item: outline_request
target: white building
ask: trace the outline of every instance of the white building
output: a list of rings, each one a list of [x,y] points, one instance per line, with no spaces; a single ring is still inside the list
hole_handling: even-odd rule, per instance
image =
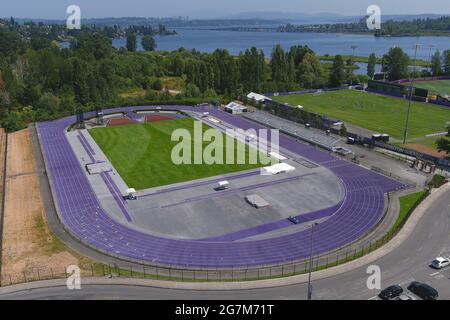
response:
[[[264,102],[264,100],[271,100],[270,98],[260,94],[252,92],[250,92],[247,96],[248,99],[252,99],[256,101],[257,102]]]
[[[224,110],[229,113],[234,114],[241,114],[248,111],[247,107],[244,106],[235,102],[232,102],[225,106]]]

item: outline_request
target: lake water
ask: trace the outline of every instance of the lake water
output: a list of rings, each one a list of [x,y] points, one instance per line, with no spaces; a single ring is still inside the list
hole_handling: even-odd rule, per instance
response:
[[[199,30],[177,29],[178,34],[172,36],[156,37],[159,50],[173,50],[181,47],[194,48],[203,52],[211,52],[218,48],[227,48],[231,54],[237,54],[252,46],[263,49],[266,55],[270,55],[271,50],[276,44],[280,44],[283,48],[288,49],[294,45],[307,45],[320,55],[328,54],[332,55],[337,54],[351,55],[353,51],[350,46],[356,45],[355,55],[362,56],[367,56],[374,52],[377,56],[381,56],[395,46],[399,46],[412,57],[414,56],[414,44],[419,43],[426,46],[433,45],[433,51],[450,49],[450,37],[376,37],[368,35],[327,34],[301,33],[255,32],[218,31],[208,30]],[[418,58],[428,60],[430,53],[429,47],[418,50]],[[125,44],[125,39],[114,39],[113,44],[119,47]]]
[[[231,54],[236,55],[250,47],[254,46],[265,51],[266,56],[270,56],[271,51],[276,44],[280,44],[285,50],[295,45],[307,45],[320,55],[328,54],[333,55],[337,54],[350,55],[354,52],[350,46],[356,45],[355,56],[368,56],[372,53],[381,56],[388,52],[390,48],[397,46],[402,48],[410,57],[414,57],[414,45],[418,43],[425,46],[416,53],[419,59],[428,60],[430,56],[430,45],[433,46],[431,53],[437,50],[442,50],[450,49],[450,37],[376,37],[369,35],[359,35],[312,33],[288,33],[266,32],[246,32],[184,29],[178,28],[178,35],[156,37],[158,49],[170,51],[183,47],[189,49],[196,49],[202,52],[211,52],[218,48],[227,49]],[[125,47],[126,39],[113,39],[113,47]],[[361,69],[355,73],[366,73],[366,64],[360,64]],[[138,37],[138,49],[141,50],[140,41]]]

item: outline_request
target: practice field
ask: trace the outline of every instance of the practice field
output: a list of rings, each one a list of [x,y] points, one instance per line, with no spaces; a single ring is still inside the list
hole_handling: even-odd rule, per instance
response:
[[[414,86],[418,88],[428,89],[430,94],[450,95],[450,80],[437,80],[439,81],[419,82],[414,83]]]
[[[306,110],[346,121],[355,125],[377,132],[390,134],[394,138],[401,139],[403,135],[408,105],[408,101],[400,99],[358,91],[348,90],[339,90],[341,91],[327,92],[320,95],[304,94],[274,97],[275,100],[288,103],[293,106],[302,105]],[[450,109],[442,108],[421,103],[414,102],[411,110],[410,127],[408,139],[422,138],[429,134],[446,131],[447,121],[450,121]]]
[[[113,127],[91,129],[89,132],[128,185],[139,190],[154,187],[193,180],[261,167],[261,164],[214,164],[210,165],[204,164],[184,164],[178,165],[174,164],[171,158],[172,150],[179,142],[171,142],[171,133],[177,129],[187,129],[193,138],[194,120],[190,118],[184,118],[175,120],[128,125]],[[248,160],[250,152],[258,152],[239,141],[235,141],[235,159],[239,152],[244,152]],[[210,142],[203,142],[203,148],[207,146]],[[225,160],[226,148],[224,147],[223,153]],[[203,130],[209,128],[204,124]],[[224,143],[226,136],[222,133]]]

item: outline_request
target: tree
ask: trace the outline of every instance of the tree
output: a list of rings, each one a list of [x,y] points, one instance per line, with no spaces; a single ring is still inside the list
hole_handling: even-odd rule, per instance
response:
[[[4,30],[0,27],[0,54],[2,53],[5,55],[9,55],[15,53],[20,50],[24,48],[24,44],[17,33],[15,32],[11,32]]]
[[[134,32],[130,32],[127,34],[126,41],[126,47],[129,52],[135,52],[137,49],[137,44],[136,35]]]
[[[308,53],[305,54],[303,59],[299,66],[299,82],[302,87],[307,88],[314,88],[322,86],[323,82],[323,70],[322,65],[318,57],[313,53]]]
[[[200,90],[199,89],[196,85],[190,83],[186,84],[186,85],[184,93],[186,97],[195,98],[195,97],[199,97],[201,94]]]
[[[333,87],[337,87],[342,86],[345,80],[345,65],[343,57],[340,55],[336,55],[333,64],[330,77],[330,85]]]
[[[88,73],[89,65],[85,61],[78,58],[74,58],[72,62],[73,78],[73,89],[75,96],[75,101],[82,105],[86,105],[90,100],[89,94]]]
[[[446,138],[441,138],[436,141],[436,146],[438,150],[438,151],[442,152],[442,151],[446,153],[446,154],[450,154],[450,140]]]
[[[59,104],[59,100],[57,97],[50,93],[44,93],[39,99],[37,103],[36,104],[37,108],[42,109],[44,109],[49,112],[54,113],[58,110]]]
[[[441,75],[442,71],[442,58],[441,53],[438,49],[433,55],[431,59],[431,69],[433,76],[437,76]]]
[[[240,76],[241,82],[246,91],[261,91],[262,83],[265,81],[266,75],[265,59],[264,54],[262,50],[258,50],[255,46],[250,49],[245,51],[245,53],[239,55],[239,66]]]
[[[348,58],[345,64],[345,77],[347,81],[351,83],[351,85],[353,85],[353,81],[354,79],[353,75],[354,75],[353,71],[355,67],[355,66],[351,58]]]
[[[71,49],[78,52],[80,56],[83,56],[83,58],[88,58],[88,56],[92,54],[97,60],[105,59],[110,57],[112,53],[113,49],[111,40],[102,33],[96,32],[92,33],[86,32],[82,32],[75,40],[71,42]]]
[[[373,52],[369,57],[367,68],[367,76],[371,79],[373,79],[375,72],[376,65],[377,61],[377,58],[375,54]]]
[[[271,61],[270,65],[272,74],[272,81],[275,82],[285,82],[287,79],[287,73],[288,65],[285,52],[284,51],[282,47],[278,44],[272,51],[271,57]]]
[[[219,93],[229,95],[234,95],[238,89],[239,83],[239,72],[238,68],[237,61],[234,57],[229,54],[228,50],[224,49],[216,49],[212,54],[210,63],[211,63],[212,74],[214,75],[213,84],[214,82],[214,89]]]
[[[163,86],[163,83],[161,79],[160,78],[156,78],[151,84],[151,89],[158,91],[162,90]]]
[[[450,50],[445,50],[447,51],[444,51],[442,56],[443,63],[443,67],[445,75],[449,75],[450,77]]]
[[[314,54],[313,50],[312,50],[307,46],[294,46],[290,48],[288,55],[292,57],[294,61],[295,66],[299,66],[302,61],[307,53]]]
[[[345,125],[346,124],[342,124],[340,129],[339,131],[340,135],[345,137],[346,135],[347,137],[347,129]]]
[[[408,72],[408,67],[410,63],[409,57],[400,47],[396,47],[389,50],[388,54],[384,55],[386,66],[385,65],[388,76],[388,80],[393,81],[403,79],[408,77],[409,73]]]
[[[447,136],[443,138],[438,139],[436,142],[436,146],[438,150],[439,151],[443,151],[447,153],[445,154],[450,154],[450,124],[447,128],[448,132]]]
[[[32,39],[31,37],[30,43],[31,47],[35,50],[40,50],[42,49],[51,47],[52,43],[51,40],[45,37],[33,37]]]
[[[148,35],[146,35],[142,37],[141,44],[144,50],[147,51],[154,51],[156,48],[156,42],[154,38]]]

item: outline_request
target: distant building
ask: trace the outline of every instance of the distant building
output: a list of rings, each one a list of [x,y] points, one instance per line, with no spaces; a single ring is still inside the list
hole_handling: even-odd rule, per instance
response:
[[[244,106],[235,102],[232,102],[225,106],[224,110],[229,113],[234,114],[241,114],[248,111],[247,107]]]
[[[271,100],[270,98],[260,94],[252,92],[250,92],[247,96],[248,99],[252,99],[256,101],[257,102],[264,102],[266,100]]]

